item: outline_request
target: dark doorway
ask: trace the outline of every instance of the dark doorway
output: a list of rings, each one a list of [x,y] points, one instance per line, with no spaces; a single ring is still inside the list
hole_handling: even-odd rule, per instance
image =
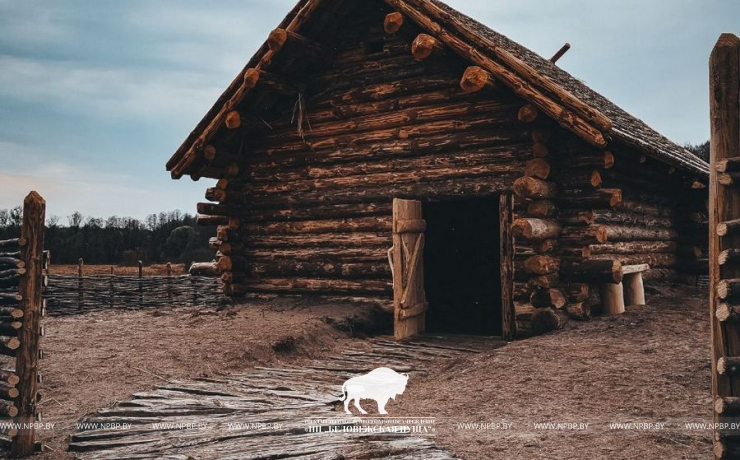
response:
[[[500,230],[499,197],[489,197],[460,200],[426,203],[423,207],[423,216],[427,223],[424,257],[424,281],[427,300],[429,307],[426,317],[426,332],[484,335],[502,335],[501,307]]]

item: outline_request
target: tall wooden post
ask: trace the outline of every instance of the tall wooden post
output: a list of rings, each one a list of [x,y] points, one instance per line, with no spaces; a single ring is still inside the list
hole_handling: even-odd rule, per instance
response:
[[[516,316],[513,298],[514,252],[514,238],[511,230],[511,226],[513,219],[513,198],[512,194],[501,194],[499,207],[500,215],[499,226],[500,224],[500,264],[501,286],[501,304],[502,338],[505,340],[512,340],[517,334]]]
[[[424,332],[427,303],[424,289],[423,258],[426,224],[422,217],[422,206],[420,202],[415,200],[393,199],[393,233],[392,264],[394,299],[394,337],[399,340],[409,338]]]
[[[727,410],[728,402],[740,396],[740,376],[724,369],[728,359],[740,357],[740,324],[730,316],[717,313],[740,303],[740,297],[727,287],[740,277],[740,263],[719,264],[719,255],[726,250],[740,247],[740,232],[727,232],[726,222],[740,219],[740,191],[736,186],[719,184],[718,169],[736,168],[740,157],[740,39],[732,34],[722,34],[712,52],[710,59],[710,109],[711,123],[709,244],[710,258],[710,292],[709,296],[712,346],[712,379],[715,421],[720,422],[736,421],[737,411]],[[733,433],[720,431],[716,433],[714,451],[716,457],[725,458],[738,448],[737,431]]]
[[[21,239],[26,241],[26,245],[21,248],[22,257],[26,264],[26,274],[20,279],[19,290],[22,299],[21,303],[24,314],[21,328],[18,333],[20,345],[16,353],[16,372],[20,380],[18,387],[19,393],[16,404],[18,411],[18,421],[20,425],[17,435],[13,438],[12,453],[16,456],[25,456],[34,453],[34,430],[32,426],[36,418],[37,387],[39,355],[40,321],[42,300],[41,283],[43,275],[43,261],[45,206],[45,201],[37,192],[31,192],[24,201],[23,224],[21,231]]]

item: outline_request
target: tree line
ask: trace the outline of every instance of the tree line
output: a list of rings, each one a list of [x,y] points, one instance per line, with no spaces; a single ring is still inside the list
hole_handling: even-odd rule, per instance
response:
[[[135,265],[140,259],[146,264],[171,262],[186,263],[197,261],[208,261],[213,259],[214,251],[209,249],[208,240],[215,232],[215,227],[197,227],[195,216],[177,210],[148,215],[143,221],[128,217],[111,216],[105,219],[84,216],[78,212],[69,215],[65,224],[59,216],[50,216],[46,223],[45,248],[51,251],[53,264],[75,264],[81,257],[89,264],[114,264]],[[19,237],[22,220],[22,206],[10,209],[0,209],[0,239]]]

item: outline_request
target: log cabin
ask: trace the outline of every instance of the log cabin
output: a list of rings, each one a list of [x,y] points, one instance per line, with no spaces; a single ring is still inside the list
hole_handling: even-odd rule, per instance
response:
[[[642,281],[694,281],[706,271],[708,164],[621,109],[557,66],[568,45],[548,60],[436,0],[301,0],[278,26],[165,165],[173,178],[218,179],[198,205],[199,223],[219,226],[212,242],[226,295],[237,297],[270,294],[332,296],[374,302],[393,315],[398,339],[424,331],[495,335],[511,338],[552,330],[571,318],[584,319],[601,311],[616,313],[624,310],[623,291],[632,302],[644,303]],[[624,288],[622,279],[639,272]]]

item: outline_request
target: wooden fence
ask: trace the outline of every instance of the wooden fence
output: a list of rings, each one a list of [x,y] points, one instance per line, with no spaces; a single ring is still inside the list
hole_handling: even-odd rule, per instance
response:
[[[27,456],[40,448],[40,444],[34,441],[35,434],[33,425],[40,417],[36,405],[40,396],[37,391],[37,385],[40,380],[38,372],[40,356],[39,342],[42,332],[40,320],[44,313],[42,291],[47,264],[43,254],[45,210],[45,200],[35,192],[31,192],[24,201],[23,218],[20,238],[0,241],[0,354],[14,358],[14,368],[0,369],[0,415],[4,422],[15,422],[15,427],[5,426],[0,437],[0,445],[11,448],[13,456]]]
[[[710,56],[711,167],[710,193],[710,311],[712,342],[712,376],[715,423],[740,423],[740,188],[738,184],[740,177],[740,38],[731,34],[722,34]],[[740,458],[740,431],[736,428],[723,429],[720,424],[714,436],[714,456],[721,459]]]
[[[83,276],[81,260],[77,275],[50,275],[45,291],[49,315],[66,315],[115,308],[119,309],[134,310],[175,306],[192,306],[217,304],[224,300],[221,282],[219,278],[189,275],[172,276],[169,263],[166,276],[144,276],[141,261],[139,265],[138,276],[114,274],[111,267],[111,275],[93,275]]]

